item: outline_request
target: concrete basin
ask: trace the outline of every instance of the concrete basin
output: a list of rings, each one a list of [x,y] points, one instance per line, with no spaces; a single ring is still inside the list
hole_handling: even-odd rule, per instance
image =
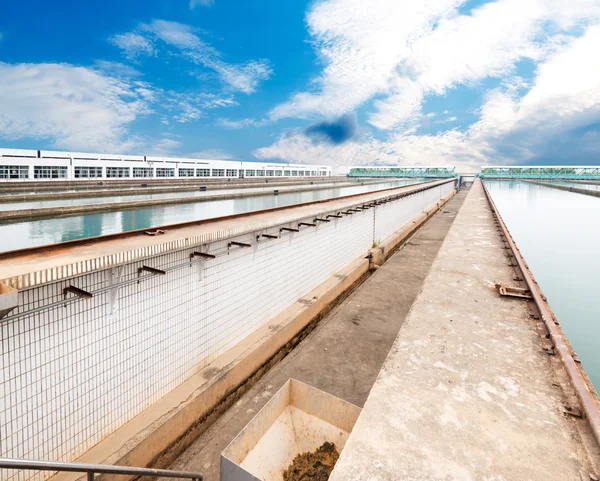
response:
[[[257,414],[221,454],[220,481],[282,481],[284,472],[298,454],[314,451],[327,441],[334,443],[340,453],[360,413],[360,408],[343,400],[291,378]]]

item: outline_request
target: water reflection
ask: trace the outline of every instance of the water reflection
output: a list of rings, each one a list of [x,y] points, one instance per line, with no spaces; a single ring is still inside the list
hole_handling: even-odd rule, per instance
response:
[[[0,225],[0,252],[7,251],[108,234],[148,228],[163,225],[199,220],[319,200],[367,192],[419,182],[419,180],[401,180],[376,184],[356,185],[345,187],[338,187],[313,191],[284,193],[277,196],[271,194],[262,196],[194,203],[177,204],[165,206],[142,208],[117,212],[101,213]]]
[[[543,291],[596,388],[600,388],[600,321],[600,297],[597,292],[600,269],[600,257],[596,251],[600,241],[600,198],[587,196],[522,182],[496,181],[485,181],[506,224]]]

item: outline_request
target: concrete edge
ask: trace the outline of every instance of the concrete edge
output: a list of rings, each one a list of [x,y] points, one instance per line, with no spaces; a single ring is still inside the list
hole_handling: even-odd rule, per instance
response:
[[[536,181],[526,180],[526,182],[536,185],[547,187],[559,190],[597,197],[600,197],[600,191],[597,191],[589,189],[559,185],[554,184],[547,182]]]
[[[368,251],[366,255],[354,260],[343,269],[211,363],[203,366],[193,376],[78,458],[76,462],[160,468],[167,467],[186,449],[224,412],[240,398],[262,375],[283,358],[338,304],[368,277],[369,273],[384,262],[453,197],[457,191],[453,191],[415,218],[409,223],[383,240],[377,247]],[[61,472],[51,477],[50,481],[71,481],[83,479],[83,474]],[[100,477],[104,481],[123,481],[133,479],[129,476],[105,476]]]

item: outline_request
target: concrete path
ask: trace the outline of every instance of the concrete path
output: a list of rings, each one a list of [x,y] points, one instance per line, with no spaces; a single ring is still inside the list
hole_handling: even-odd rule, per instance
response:
[[[540,338],[524,301],[499,297],[493,281],[511,281],[513,273],[509,267],[480,182],[476,181],[456,219],[373,387],[364,408],[329,481],[372,480],[434,481],[507,481],[511,480],[560,481],[590,479],[581,477],[580,470],[589,471],[589,461],[573,419],[561,414],[560,408],[564,401],[549,356],[541,351]]]
[[[291,377],[309,384],[362,407],[401,326],[466,195],[462,191],[450,201],[444,209],[419,231],[405,247],[390,258],[383,266],[327,317],[319,325],[296,349],[266,375],[191,446],[170,468],[179,470],[202,471],[206,481],[217,481],[219,477],[219,465],[220,453],[284,383]]]

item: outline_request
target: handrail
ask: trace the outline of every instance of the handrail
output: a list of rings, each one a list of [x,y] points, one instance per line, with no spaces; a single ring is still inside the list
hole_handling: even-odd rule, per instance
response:
[[[51,471],[76,472],[87,473],[87,481],[93,481],[96,473],[101,474],[131,475],[136,476],[144,476],[182,478],[190,479],[194,481],[202,481],[204,476],[200,473],[192,472],[174,471],[170,470],[109,465],[68,462],[58,462],[31,460],[4,458],[0,458],[0,468],[24,470]]]

